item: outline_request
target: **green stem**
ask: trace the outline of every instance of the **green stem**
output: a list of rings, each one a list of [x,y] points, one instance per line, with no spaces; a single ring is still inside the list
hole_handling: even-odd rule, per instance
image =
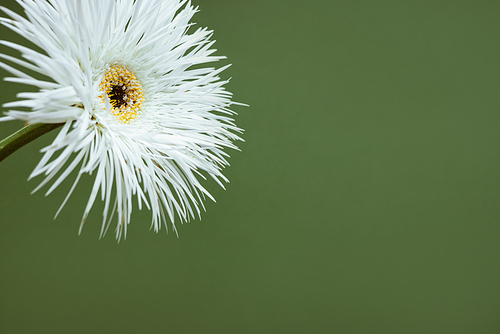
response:
[[[57,128],[61,127],[65,123],[53,124],[48,124],[39,123],[35,124],[31,124],[24,127],[1,141],[0,142],[0,162],[14,152],[23,146],[43,135]]]

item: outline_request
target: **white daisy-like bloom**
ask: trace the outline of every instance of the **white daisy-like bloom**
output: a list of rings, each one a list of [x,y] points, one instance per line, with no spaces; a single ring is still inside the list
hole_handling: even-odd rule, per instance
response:
[[[55,189],[76,169],[78,175],[56,216],[64,206],[83,174],[95,175],[93,187],[81,221],[80,231],[99,193],[104,205],[101,235],[105,233],[113,217],[117,217],[116,238],[124,237],[131,219],[133,203],[137,201],[139,209],[145,206],[152,211],[152,228],[157,231],[170,220],[174,230],[176,217],[183,223],[199,216],[205,196],[214,199],[198,181],[208,174],[221,185],[228,181],[221,172],[228,163],[225,148],[237,149],[233,142],[241,139],[237,134],[242,132],[233,122],[231,94],[224,89],[226,82],[217,75],[227,67],[218,68],[197,66],[225,58],[214,54],[212,32],[202,27],[190,33],[191,19],[196,10],[189,1],[169,0],[17,0],[27,14],[25,18],[6,8],[1,9],[11,18],[1,18],[1,23],[39,47],[41,52],[7,41],[1,43],[20,52],[23,57],[17,58],[2,54],[0,66],[14,75],[4,80],[35,86],[40,91],[18,93],[20,100],[3,105],[9,109],[1,120],[22,120],[28,123],[64,123],[53,143],[43,149],[44,155],[29,178],[41,175],[46,176],[35,191],[48,184],[47,196]],[[29,71],[43,75],[47,79],[34,78]]]

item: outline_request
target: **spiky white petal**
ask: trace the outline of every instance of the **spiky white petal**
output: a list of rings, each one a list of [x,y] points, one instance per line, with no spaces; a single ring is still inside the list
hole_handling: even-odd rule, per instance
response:
[[[95,181],[82,220],[83,225],[99,193],[104,205],[102,232],[104,234],[115,212],[118,220],[116,235],[119,240],[125,233],[131,217],[134,196],[140,208],[144,205],[152,211],[152,226],[157,232],[168,216],[175,230],[175,215],[183,222],[200,215],[204,197],[212,198],[199,181],[204,171],[220,184],[227,180],[220,171],[227,165],[225,148],[236,148],[232,141],[241,140],[236,133],[242,132],[231,119],[231,94],[222,87],[228,82],[220,80],[219,75],[227,66],[217,69],[209,67],[203,68],[192,66],[216,61],[225,57],[215,56],[210,39],[212,32],[202,27],[189,34],[191,16],[197,11],[189,1],[167,0],[17,0],[27,13],[25,18],[3,7],[2,10],[11,18],[0,18],[1,23],[29,40],[44,51],[44,53],[7,41],[0,42],[20,52],[23,59],[0,54],[1,59],[42,75],[45,79],[36,78],[1,61],[0,66],[14,75],[6,80],[38,87],[40,91],[18,94],[20,100],[3,105],[10,109],[2,120],[23,120],[29,123],[64,123],[54,142],[43,150],[44,155],[29,178],[44,174],[45,178],[35,191],[52,182],[47,192],[48,195],[65,180],[73,170],[78,170],[76,179],[61,209],[75,188],[81,176],[86,173],[95,175]],[[135,76],[131,80],[138,83],[145,101],[132,111],[127,93],[131,88],[115,82],[109,85],[122,89],[123,99],[110,101],[109,94],[102,91],[102,82],[113,66],[121,66]],[[135,113],[132,117],[119,119],[115,113],[117,102]],[[28,108],[32,111],[21,111],[14,108]]]

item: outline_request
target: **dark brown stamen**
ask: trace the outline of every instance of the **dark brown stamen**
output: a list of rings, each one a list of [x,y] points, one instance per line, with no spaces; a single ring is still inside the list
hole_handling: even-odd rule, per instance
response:
[[[116,108],[120,108],[127,101],[123,100],[126,95],[126,93],[122,86],[117,85],[113,85],[111,89],[111,91],[108,95],[111,105]]]

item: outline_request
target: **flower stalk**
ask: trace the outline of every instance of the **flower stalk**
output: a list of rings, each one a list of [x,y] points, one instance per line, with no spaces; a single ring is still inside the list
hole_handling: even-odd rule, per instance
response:
[[[27,144],[41,136],[49,132],[62,126],[65,123],[51,124],[35,123],[37,124],[30,124],[24,127],[1,141],[0,142],[0,162],[17,150]]]

